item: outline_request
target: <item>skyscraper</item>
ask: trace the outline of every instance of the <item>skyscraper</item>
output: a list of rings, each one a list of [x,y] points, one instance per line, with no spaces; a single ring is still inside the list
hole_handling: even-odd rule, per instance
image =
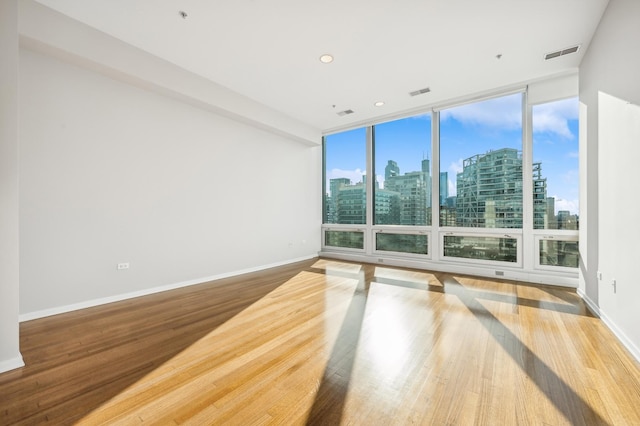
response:
[[[337,214],[338,212],[338,197],[339,191],[341,187],[351,185],[351,180],[347,178],[336,178],[330,179],[329,190],[329,195],[327,198],[326,215],[327,215],[326,219],[327,223],[339,223]]]
[[[439,181],[439,200],[440,206],[444,206],[446,202],[446,200],[449,196],[448,189],[448,172],[440,172]]]
[[[463,171],[457,174],[456,226],[467,227],[508,228],[522,228],[523,200],[523,190],[522,185],[523,179],[522,154],[518,150],[510,148],[503,148],[498,150],[476,155],[463,161]],[[541,176],[541,163],[535,163],[533,179],[534,189],[534,219],[537,226],[544,223],[544,215],[546,211],[546,180]]]
[[[403,175],[390,178],[385,184],[385,188],[395,192],[399,194],[399,221],[395,224],[406,225],[427,225],[427,219],[426,217],[427,197],[426,183],[422,172],[410,172]]]
[[[546,229],[557,229],[558,226],[555,214],[555,197],[547,197],[546,209],[547,223]]]
[[[534,218],[533,216],[534,229],[543,229],[548,228],[550,218],[547,215],[547,179],[542,177],[542,170],[541,163],[533,163],[533,210]]]
[[[388,160],[388,162],[385,168],[385,182],[391,178],[400,175],[400,170],[398,165],[397,162],[396,162],[392,160]]]
[[[423,176],[426,186],[426,206],[428,210],[427,212],[430,216],[430,209],[432,205],[432,183],[430,163],[430,159],[423,159],[421,165]]]

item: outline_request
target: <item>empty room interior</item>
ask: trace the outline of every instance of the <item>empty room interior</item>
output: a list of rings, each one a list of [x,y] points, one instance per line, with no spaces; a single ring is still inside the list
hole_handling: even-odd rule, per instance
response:
[[[0,424],[338,424],[361,425],[448,424],[640,425],[640,290],[635,263],[640,258],[636,169],[640,154],[640,2],[633,0],[294,1],[2,0],[0,10]]]

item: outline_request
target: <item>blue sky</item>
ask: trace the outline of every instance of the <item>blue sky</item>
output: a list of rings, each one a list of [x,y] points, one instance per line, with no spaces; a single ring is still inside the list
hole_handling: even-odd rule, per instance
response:
[[[440,132],[440,170],[448,172],[449,182],[449,195],[455,195],[455,176],[462,168],[463,160],[474,155],[506,147],[522,150],[521,131],[521,95],[517,94],[470,104],[441,111]],[[534,162],[542,162],[542,175],[547,178],[547,194],[556,198],[556,210],[568,210],[573,214],[578,214],[578,100],[574,98],[533,107],[533,150]],[[398,162],[401,174],[420,170],[422,158],[431,158],[431,115],[428,114],[376,125],[375,173],[379,182],[384,185],[384,168],[389,159]],[[359,182],[365,171],[366,152],[365,139],[365,129],[357,129],[327,137],[327,179],[342,177],[350,178],[354,183]]]

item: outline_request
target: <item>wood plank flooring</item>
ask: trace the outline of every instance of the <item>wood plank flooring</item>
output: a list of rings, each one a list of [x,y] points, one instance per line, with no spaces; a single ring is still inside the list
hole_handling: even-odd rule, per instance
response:
[[[33,321],[21,323],[21,350],[27,367],[0,375],[0,424],[127,424],[260,425],[264,424],[359,425],[636,425],[640,424],[640,368],[601,321],[591,315],[574,291],[561,288],[516,284],[512,282],[321,259],[314,259],[283,267]]]

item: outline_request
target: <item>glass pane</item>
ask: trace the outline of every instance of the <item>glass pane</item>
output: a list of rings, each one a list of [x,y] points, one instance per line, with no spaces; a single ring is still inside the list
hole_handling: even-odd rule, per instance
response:
[[[410,253],[421,254],[428,254],[428,235],[402,234],[376,233],[376,250]]]
[[[463,258],[510,262],[517,262],[517,239],[513,238],[474,236],[444,236],[444,256]]]
[[[478,227],[483,228],[522,228],[522,93],[465,105],[440,111],[440,156],[439,197],[441,209],[440,218],[440,226]]]
[[[578,129],[579,103],[577,98],[563,100],[534,106],[532,123],[533,131],[534,181],[534,229],[579,229],[579,214]]]
[[[376,178],[374,189],[375,199],[374,224],[415,225],[422,226],[431,225],[432,187],[430,154],[431,150],[431,114],[426,114],[374,126],[374,166]]]
[[[540,240],[539,250],[540,262],[541,265],[546,265],[570,267],[575,268],[579,268],[579,258],[578,241],[547,240]]]
[[[364,249],[364,233],[360,231],[344,231],[326,230],[325,233],[325,245],[328,246],[349,248]]]
[[[366,224],[366,129],[362,128],[324,137],[325,185],[324,223],[333,224]]]

